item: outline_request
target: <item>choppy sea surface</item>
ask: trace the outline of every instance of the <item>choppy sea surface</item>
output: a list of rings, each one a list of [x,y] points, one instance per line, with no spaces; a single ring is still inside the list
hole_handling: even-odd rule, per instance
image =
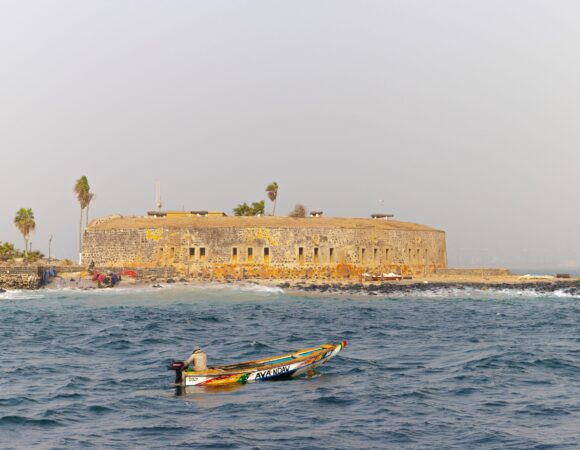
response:
[[[401,297],[327,296],[292,294],[271,287],[211,285],[132,290],[8,292],[0,295],[0,448],[294,448],[473,448],[548,449],[580,447],[580,298],[571,296],[541,296],[526,292],[442,291]],[[173,373],[165,369],[171,358],[185,358],[196,344],[206,349],[211,365],[259,358],[347,338],[349,346],[319,369],[319,375],[286,381],[254,383],[228,390],[207,390],[196,388],[181,393],[173,387]]]

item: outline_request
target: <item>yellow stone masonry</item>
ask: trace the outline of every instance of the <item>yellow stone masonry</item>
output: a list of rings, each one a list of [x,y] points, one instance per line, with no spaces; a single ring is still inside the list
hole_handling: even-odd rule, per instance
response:
[[[404,275],[424,275],[447,267],[445,232],[424,225],[382,219],[257,217],[124,217],[116,216],[94,220],[84,232],[82,254],[83,264],[89,264],[92,260],[97,266],[152,267],[172,267],[184,277],[219,279],[265,278],[288,279],[308,278],[327,279],[359,278],[364,273],[394,272]]]

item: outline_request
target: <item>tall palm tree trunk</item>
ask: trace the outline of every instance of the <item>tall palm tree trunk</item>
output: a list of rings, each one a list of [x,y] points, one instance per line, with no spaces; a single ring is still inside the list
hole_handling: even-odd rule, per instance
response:
[[[79,263],[80,261],[80,257],[82,249],[82,231],[83,213],[83,209],[81,206],[80,213],[79,234]]]
[[[274,201],[272,213],[272,216],[275,216],[275,211],[276,207],[277,197]]]
[[[24,253],[25,257],[29,256],[28,255],[28,243],[29,237],[28,235],[24,235],[25,244]]]
[[[90,203],[88,203],[86,209],[86,218],[85,227],[88,227],[89,219],[89,209]]]

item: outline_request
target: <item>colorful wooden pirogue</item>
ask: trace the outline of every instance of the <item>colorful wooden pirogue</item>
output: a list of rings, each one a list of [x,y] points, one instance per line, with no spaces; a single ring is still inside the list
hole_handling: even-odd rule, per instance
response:
[[[338,345],[326,344],[318,347],[299,350],[295,352],[274,357],[256,360],[235,364],[209,367],[204,371],[193,372],[187,369],[182,361],[173,361],[167,368],[176,372],[176,378],[175,382],[177,386],[219,386],[237,383],[242,384],[256,381],[277,380],[299,376],[319,366],[337,354],[347,345],[347,341],[343,341]]]

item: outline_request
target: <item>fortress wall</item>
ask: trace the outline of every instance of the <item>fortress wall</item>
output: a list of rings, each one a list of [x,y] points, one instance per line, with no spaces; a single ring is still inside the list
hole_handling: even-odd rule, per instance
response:
[[[83,242],[83,265],[94,261],[97,266],[153,267],[172,266],[179,273],[193,277],[234,278],[254,277],[263,278],[337,278],[358,277],[364,272],[394,272],[419,275],[447,267],[445,236],[443,232],[426,228],[422,230],[388,229],[370,226],[362,228],[318,227],[313,223],[311,227],[215,227],[141,228],[87,227]]]

